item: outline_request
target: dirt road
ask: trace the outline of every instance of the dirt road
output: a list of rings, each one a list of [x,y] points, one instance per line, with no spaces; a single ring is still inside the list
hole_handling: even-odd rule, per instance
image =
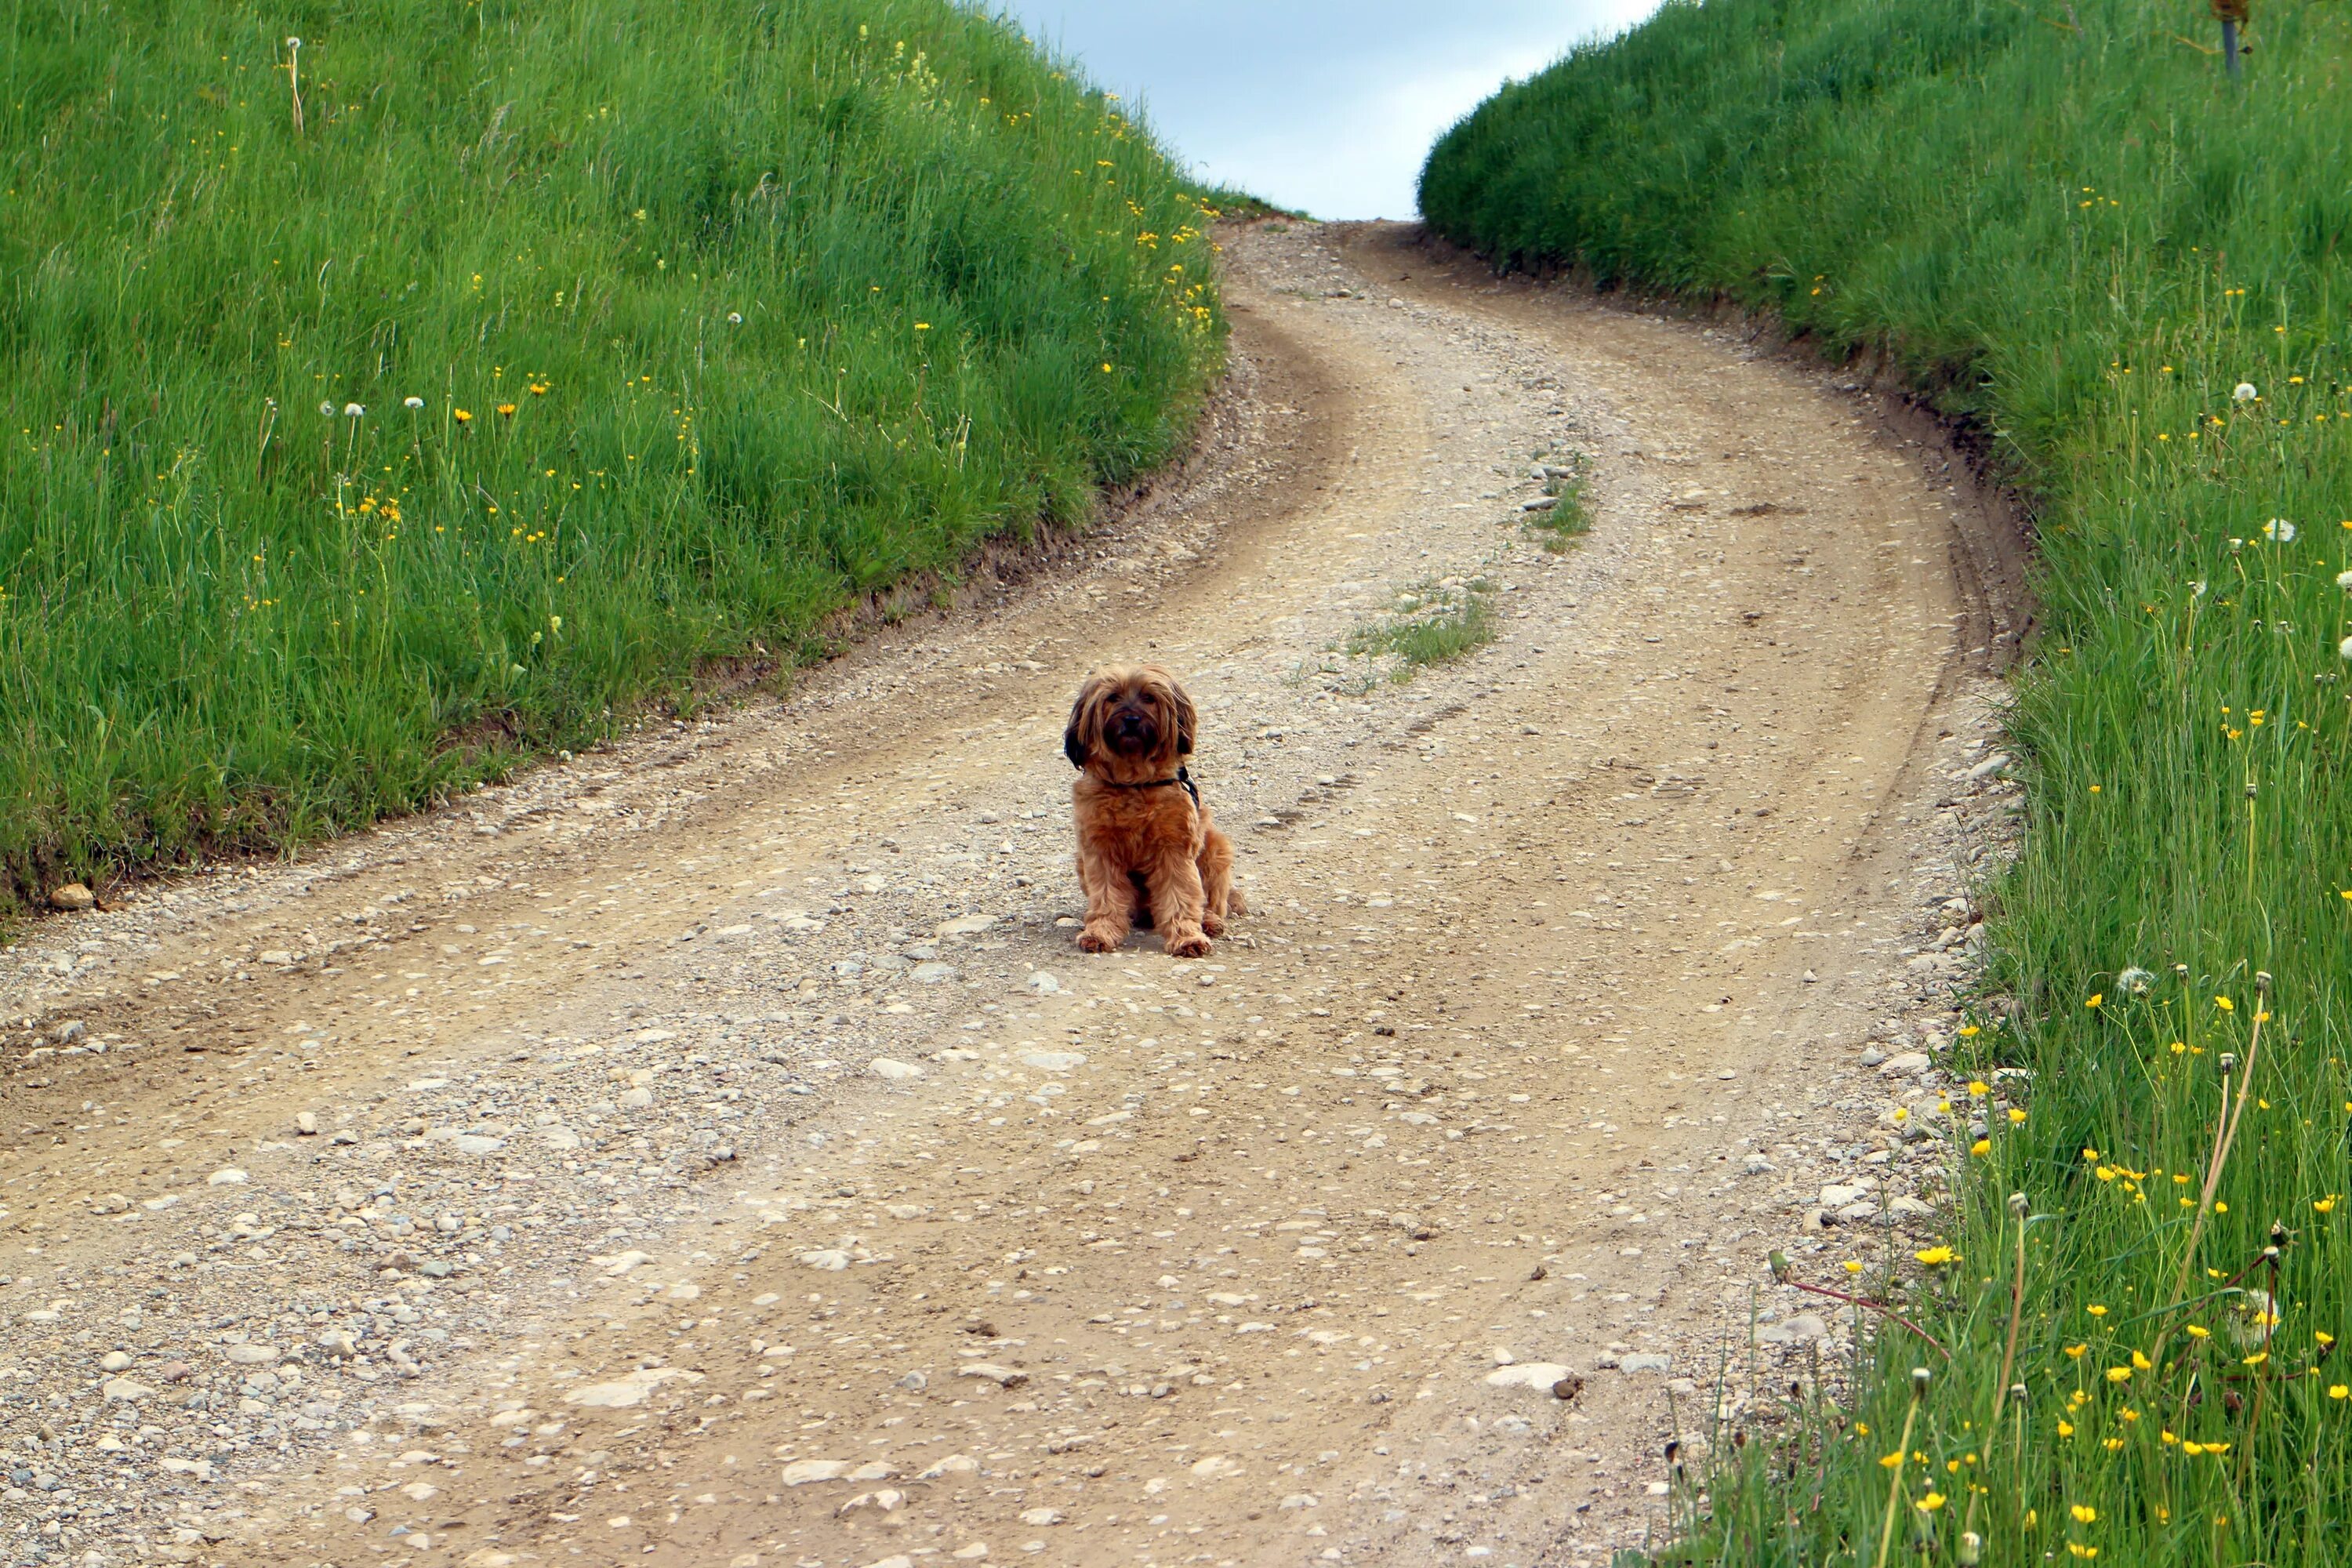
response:
[[[1765,1373],[1832,1359],[1845,1332],[1765,1279],[1770,1246],[1823,1271],[1922,1223],[1938,1157],[1881,1114],[1933,1094],[1915,1060],[1969,943],[1964,889],[2004,810],[1984,718],[2000,607],[1979,586],[1983,522],[1939,454],[1885,428],[1865,403],[1732,335],[1457,273],[1398,230],[1269,226],[1231,239],[1239,391],[1194,471],[1113,526],[1087,558],[880,633],[787,701],[650,735],[283,868],[211,879],[38,931],[9,956],[0,1195],[0,1557],[11,1563],[773,1564],[1601,1562],[1663,1516],[1665,1436],[1756,1418]],[[1253,911],[1207,961],[1076,953],[1062,721],[1081,673],[1116,657],[1177,668],[1204,710],[1196,773],[1239,848]],[[1474,656],[1395,680],[1345,646],[1408,593],[1485,584],[1500,635]],[[1559,554],[1529,534],[1532,463],[1582,464],[1591,531]]]

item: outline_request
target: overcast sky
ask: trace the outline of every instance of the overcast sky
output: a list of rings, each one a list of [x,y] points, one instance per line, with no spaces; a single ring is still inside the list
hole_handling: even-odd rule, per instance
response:
[[[1655,0],[1002,0],[1034,37],[1078,59],[1095,83],[1141,107],[1164,142],[1204,177],[1326,218],[1412,217],[1418,170],[1433,138],[1507,79],[1530,75],[1581,37],[1618,32],[1654,8]]]

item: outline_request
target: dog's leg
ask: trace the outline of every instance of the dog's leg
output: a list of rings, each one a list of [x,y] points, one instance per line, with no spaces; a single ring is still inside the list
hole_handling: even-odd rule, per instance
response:
[[[1127,875],[1081,850],[1076,858],[1080,882],[1087,898],[1087,909],[1076,945],[1089,952],[1115,952],[1123,943],[1130,930],[1133,893]]]
[[[1211,952],[1211,945],[1202,925],[1206,901],[1197,858],[1179,852],[1165,857],[1147,870],[1151,906],[1166,952],[1176,957],[1202,957]]]
[[[1232,883],[1234,855],[1232,843],[1221,831],[1204,824],[1202,844],[1198,858],[1198,869],[1205,901],[1201,928],[1208,937],[1222,936],[1230,914],[1234,912],[1234,893]]]

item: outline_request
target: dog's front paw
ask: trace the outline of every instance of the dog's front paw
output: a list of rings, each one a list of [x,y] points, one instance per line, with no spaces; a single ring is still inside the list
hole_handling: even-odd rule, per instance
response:
[[[1206,936],[1213,938],[1222,936],[1225,929],[1225,922],[1212,912],[1203,916],[1202,922],[1202,930]]]
[[[1076,944],[1082,951],[1098,953],[1115,952],[1122,945],[1124,933],[1110,928],[1089,925],[1083,929],[1076,940]]]
[[[1199,929],[1171,932],[1165,942],[1165,952],[1171,956],[1182,958],[1193,958],[1205,957],[1212,952],[1212,945],[1206,935]]]

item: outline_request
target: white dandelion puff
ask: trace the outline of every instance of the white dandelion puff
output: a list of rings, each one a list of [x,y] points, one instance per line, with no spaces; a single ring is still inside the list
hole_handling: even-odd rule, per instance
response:
[[[2347,637],[2341,641],[2338,646],[2339,656],[2348,661],[2352,661],[2352,637]]]
[[[2266,1291],[2257,1289],[2247,1289],[2243,1292],[2231,1323],[2231,1333],[2241,1345],[2253,1348],[2266,1345],[2281,1320],[2274,1299]]]
[[[2260,395],[2254,384],[2248,382],[2241,382],[2234,389],[2232,395],[2233,402],[2245,403],[2253,401]]]
[[[726,319],[730,325],[740,325],[743,321],[743,317],[740,311],[730,311]]]
[[[346,417],[355,419],[363,417],[365,411],[363,405],[356,402],[348,402],[343,406],[342,413]]]
[[[2201,598],[2209,591],[2209,583],[2205,580],[2200,579],[2192,581],[2189,585],[2192,598]]]
[[[2297,528],[2291,521],[2274,517],[2264,524],[2263,530],[2264,535],[2275,542],[2284,543],[2290,542],[2296,537]]]
[[[2123,971],[2116,976],[2116,984],[2119,991],[2134,996],[2147,994],[2152,985],[2154,978],[2150,971],[2134,965]]]
[[[334,405],[329,400],[323,400],[319,406],[319,410],[322,416],[332,417],[336,412]]]
[[[423,409],[425,405],[425,400],[422,396],[412,395],[404,399],[404,406],[413,411]]]
[[[2338,587],[2348,592],[2352,592],[2352,569],[2337,574],[2336,581]]]

